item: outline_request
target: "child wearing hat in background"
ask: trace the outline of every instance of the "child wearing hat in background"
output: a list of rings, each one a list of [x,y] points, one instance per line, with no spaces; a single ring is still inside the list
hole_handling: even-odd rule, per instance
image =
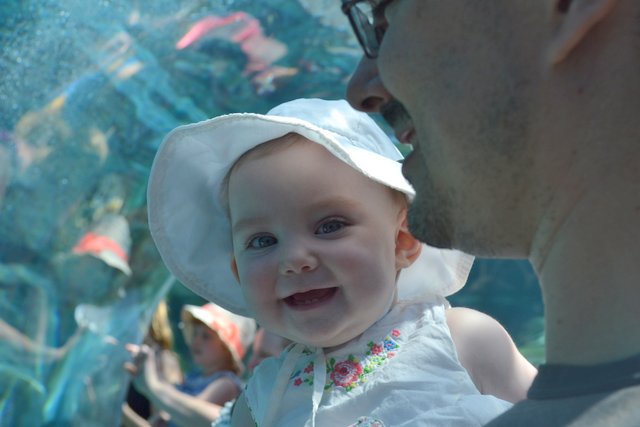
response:
[[[127,346],[134,357],[134,365],[128,368],[134,376],[134,385],[142,393],[158,408],[167,413],[170,426],[191,427],[200,425],[208,426],[218,417],[220,410],[225,403],[236,398],[244,387],[241,378],[244,369],[243,358],[246,350],[253,340],[256,326],[252,319],[236,315],[212,303],[201,306],[185,305],[181,313],[183,335],[188,345],[193,361],[199,368],[196,372],[188,373],[181,384],[174,385],[157,374],[157,361],[153,352],[146,347]],[[149,425],[152,423],[142,423],[139,425]]]
[[[252,346],[251,356],[247,362],[247,367],[250,372],[253,372],[258,365],[264,360],[270,357],[278,356],[291,342],[285,338],[266,330],[262,327],[258,327]]]
[[[151,233],[166,264],[181,282],[199,294],[239,314],[253,316],[263,327],[294,342],[277,357],[264,360],[255,370],[232,412],[231,425],[285,426],[412,425],[482,425],[524,396],[536,371],[517,350],[508,334],[495,320],[471,309],[451,308],[444,298],[462,288],[474,258],[456,251],[439,250],[419,243],[407,230],[406,211],[414,190],[401,174],[400,153],[369,116],[352,110],[345,101],[301,99],[280,105],[266,114],[231,114],[176,129],[166,137],[156,156],[149,181],[148,204]]]

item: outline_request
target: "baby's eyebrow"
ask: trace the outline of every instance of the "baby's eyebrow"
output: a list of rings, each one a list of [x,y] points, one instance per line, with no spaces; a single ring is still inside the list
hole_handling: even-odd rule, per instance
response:
[[[348,209],[355,209],[361,206],[357,199],[340,196],[334,196],[318,200],[313,202],[308,205],[308,209],[313,210],[319,210],[317,209],[336,207]]]
[[[232,221],[232,233],[235,234],[243,230],[244,229],[254,227],[260,225],[265,221],[262,217],[248,217],[246,218],[242,218],[236,221]]]

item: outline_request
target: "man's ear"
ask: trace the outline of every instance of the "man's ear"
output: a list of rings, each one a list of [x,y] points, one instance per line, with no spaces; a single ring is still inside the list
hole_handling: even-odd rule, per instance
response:
[[[555,65],[566,59],[571,53],[587,36],[596,26],[599,23],[606,19],[617,4],[619,0],[553,0],[555,7],[554,13],[563,14],[558,32],[552,41],[549,51],[549,56],[551,65]]]
[[[409,267],[419,256],[422,250],[422,243],[409,232],[406,214],[398,230],[396,238],[396,247],[395,251],[396,263],[396,268],[398,270]]]
[[[232,254],[230,262],[230,267],[233,275],[238,283],[239,284],[240,283],[238,269],[235,257]]]

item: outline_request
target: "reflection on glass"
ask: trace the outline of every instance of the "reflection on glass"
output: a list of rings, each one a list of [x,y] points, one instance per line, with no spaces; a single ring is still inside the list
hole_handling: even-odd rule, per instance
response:
[[[119,410],[129,379],[122,367],[128,356],[122,343],[141,341],[156,303],[171,290],[173,282],[158,257],[146,227],[145,197],[147,173],[156,148],[166,133],[178,125],[237,110],[265,111],[273,105],[298,96],[342,97],[343,87],[357,59],[357,50],[346,26],[337,33],[295,1],[276,1],[258,5],[250,1],[96,1],[68,0],[44,2],[34,1],[4,3],[0,18],[3,79],[0,83],[0,383],[0,426],[30,425],[119,425]],[[335,45],[343,50],[338,54],[331,51]]]
[[[176,126],[225,113],[242,111],[265,112],[273,106],[298,97],[341,98],[361,52],[335,0],[271,0],[181,1],[95,0],[22,1],[8,0],[0,12],[0,187],[0,426],[117,426],[129,379],[122,367],[129,357],[122,343],[141,342],[157,302],[181,292],[161,263],[147,229],[145,205],[146,182],[152,157],[165,134]],[[530,272],[514,271],[500,295],[506,303],[491,306],[491,286],[498,268],[477,266],[475,280],[458,298],[467,305],[502,309],[525,289],[537,289]],[[531,309],[505,309],[503,321],[516,311],[522,315],[504,323],[514,331],[532,329],[531,337],[541,332],[534,322],[542,312],[533,292]]]

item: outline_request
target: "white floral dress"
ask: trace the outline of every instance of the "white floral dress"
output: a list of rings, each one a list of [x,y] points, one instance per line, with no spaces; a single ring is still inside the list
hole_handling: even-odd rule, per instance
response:
[[[359,337],[331,352],[298,344],[290,345],[279,357],[263,360],[249,380],[244,393],[257,426],[314,426],[321,427],[360,426],[393,427],[410,426],[481,426],[509,408],[512,404],[492,396],[480,394],[467,372],[460,364],[445,319],[446,300],[441,297],[424,297],[419,301],[399,301],[385,316]]]

